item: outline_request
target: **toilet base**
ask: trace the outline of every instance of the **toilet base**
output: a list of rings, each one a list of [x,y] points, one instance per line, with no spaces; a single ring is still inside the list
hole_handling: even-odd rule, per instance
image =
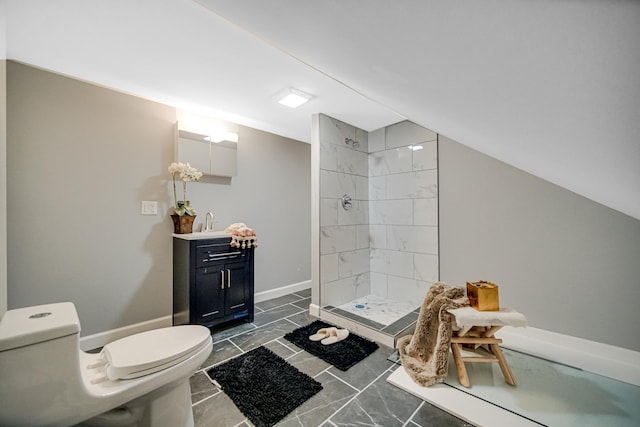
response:
[[[120,407],[111,410],[78,424],[82,427],[194,427],[194,422],[191,401],[191,393],[189,379],[187,379],[176,386],[170,387],[164,387],[149,394],[141,397]]]

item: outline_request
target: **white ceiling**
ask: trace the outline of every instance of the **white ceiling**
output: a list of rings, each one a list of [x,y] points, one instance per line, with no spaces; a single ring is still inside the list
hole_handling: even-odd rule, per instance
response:
[[[455,1],[417,0],[328,0],[320,1],[278,0],[111,0],[6,0],[6,57],[197,112],[310,142],[310,115],[319,111],[370,131],[406,118],[501,160],[639,219],[640,215],[640,40],[640,1],[511,0]],[[316,96],[311,102],[293,111],[276,103],[271,97],[290,85]]]

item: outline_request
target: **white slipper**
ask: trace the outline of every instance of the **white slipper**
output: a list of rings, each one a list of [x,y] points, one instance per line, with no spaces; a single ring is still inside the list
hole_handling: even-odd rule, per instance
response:
[[[320,329],[314,334],[308,337],[312,341],[320,341],[330,336],[331,331],[333,330],[337,330],[338,329],[334,327],[330,327],[328,328],[324,328]]]
[[[349,333],[350,332],[346,329],[339,329],[333,328],[331,329],[336,329],[331,331],[330,332],[329,336],[320,342],[324,345],[328,345],[336,343],[343,340],[348,337]]]

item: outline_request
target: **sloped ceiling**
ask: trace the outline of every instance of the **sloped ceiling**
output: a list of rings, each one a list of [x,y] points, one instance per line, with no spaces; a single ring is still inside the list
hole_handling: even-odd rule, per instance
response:
[[[406,118],[514,166],[640,219],[640,77],[640,1],[513,0],[451,1],[324,0],[315,2],[294,0],[197,0],[134,1],[62,0],[47,2],[32,0],[7,0],[7,57],[159,101],[305,141],[310,141],[310,115],[319,111],[371,131]],[[317,96],[311,102],[294,111],[273,102],[272,96],[289,85]]]

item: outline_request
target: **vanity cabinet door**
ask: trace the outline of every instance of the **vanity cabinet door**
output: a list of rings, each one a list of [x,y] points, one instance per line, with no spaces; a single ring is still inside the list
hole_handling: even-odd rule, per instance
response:
[[[225,314],[231,314],[236,313],[247,309],[251,300],[251,288],[248,273],[247,262],[228,263],[225,266],[227,277],[227,285],[225,291]]]
[[[195,297],[194,299],[195,305],[193,314],[197,323],[206,324],[220,317],[224,316],[224,300],[225,286],[227,279],[225,276],[226,272],[221,265],[196,269],[195,288]]]

